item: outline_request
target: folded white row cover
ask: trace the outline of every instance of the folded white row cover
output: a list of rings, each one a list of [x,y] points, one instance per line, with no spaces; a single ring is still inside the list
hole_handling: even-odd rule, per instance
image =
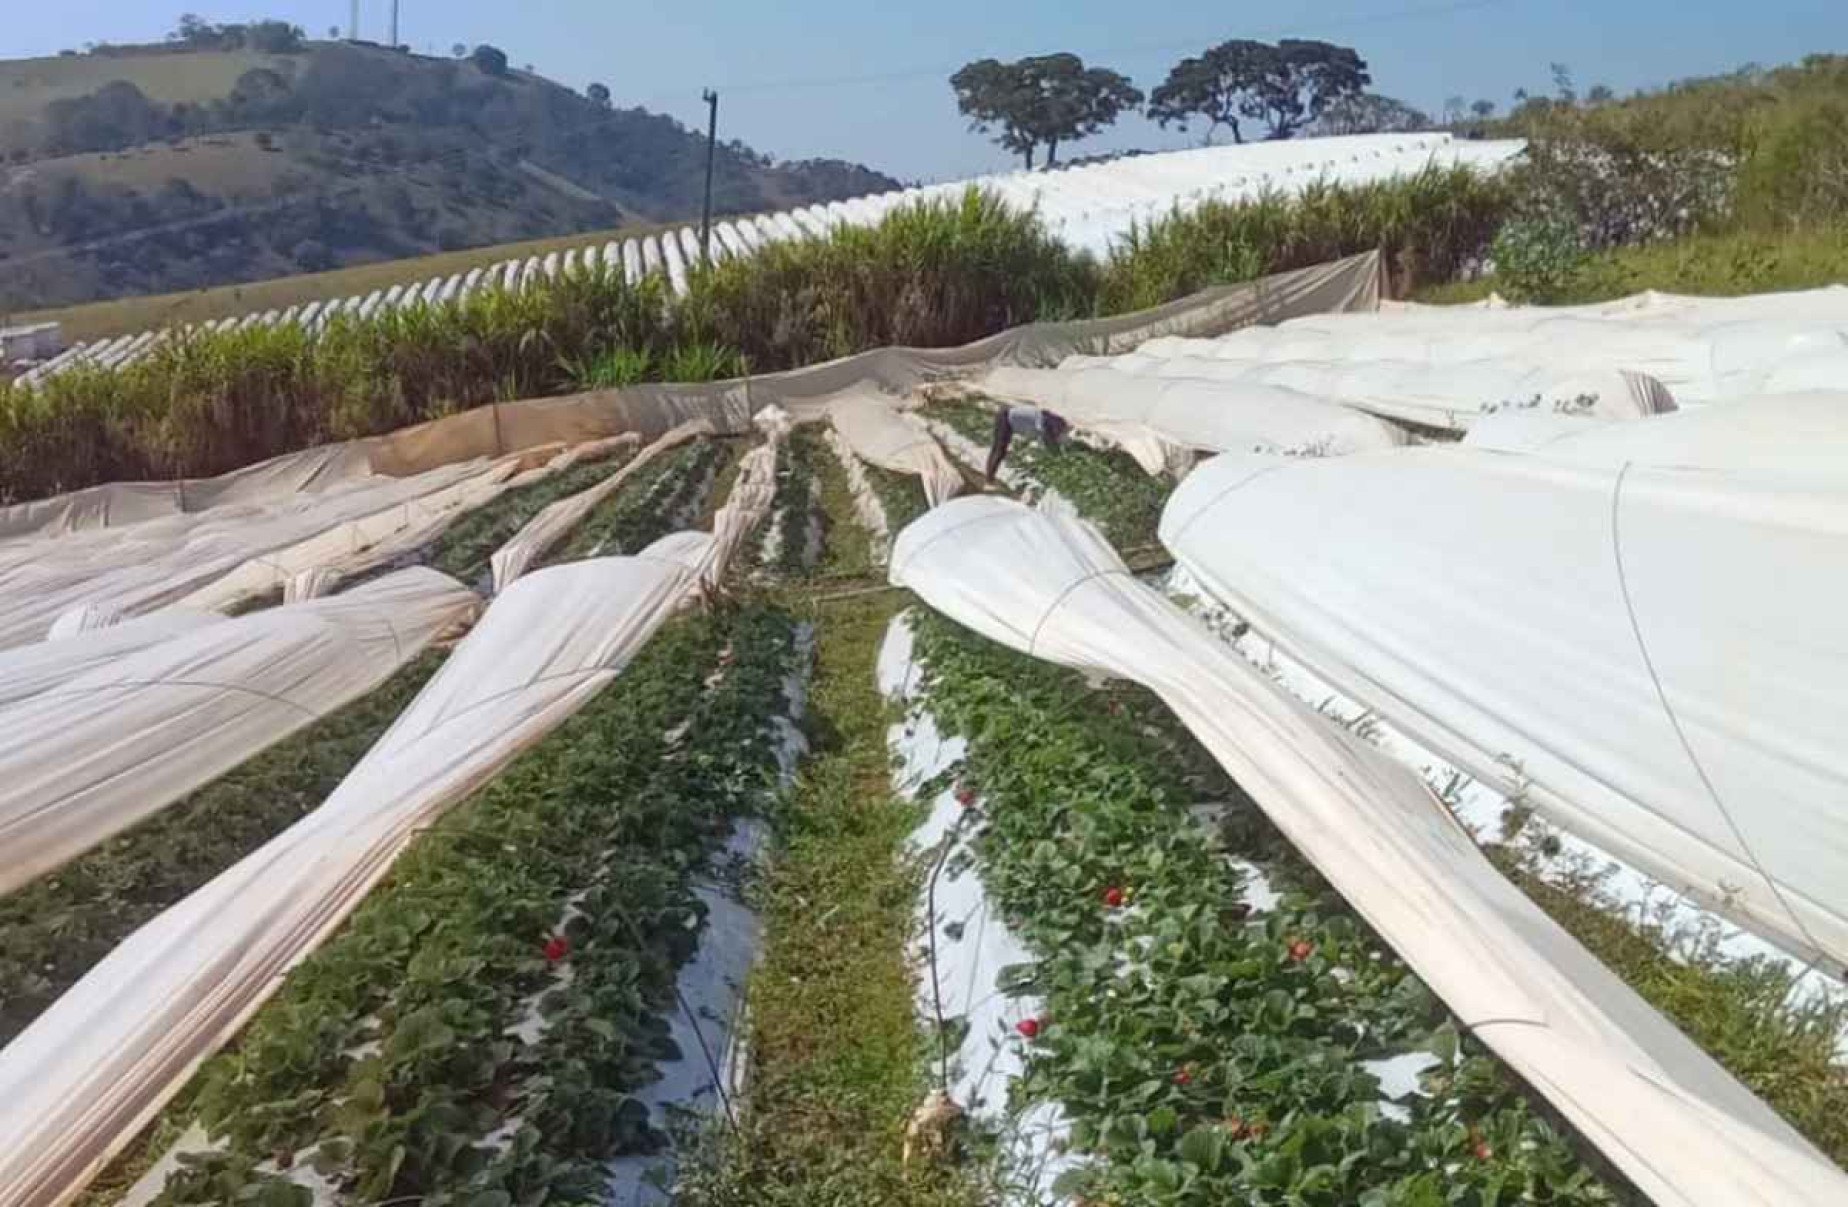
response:
[[[858,458],[891,472],[920,477],[929,506],[935,507],[957,494],[964,487],[962,478],[919,417],[899,409],[890,397],[873,391],[859,391],[831,401],[827,410],[831,425]]]
[[[292,597],[311,598],[324,594],[344,578],[430,544],[459,516],[490,502],[511,485],[520,468],[515,459],[502,459],[476,474],[434,492],[395,503],[379,511],[337,524],[294,544],[256,556],[220,578],[181,598],[176,606],[201,611],[228,611],[281,590]]]
[[[546,446],[495,459],[486,468],[446,487],[392,504],[372,514],[333,526],[293,545],[254,557],[232,572],[179,600],[179,606],[203,610],[228,610],[281,589],[286,600],[313,598],[331,590],[342,580],[411,555],[431,544],[459,517],[488,504],[507,491],[533,484],[577,463],[606,455],[636,442],[634,433],[562,448]]]
[[[1209,380],[1132,376],[1096,363],[1052,370],[1000,366],[976,381],[976,388],[993,396],[1048,407],[1081,428],[1094,429],[1130,451],[1148,473],[1159,473],[1173,461],[1162,445],[1209,452],[1249,451],[1296,455],[1340,455],[1403,444],[1406,431],[1374,415],[1285,388],[1242,384],[1231,386]]]
[[[1836,387],[1848,365],[1848,313],[1842,313],[1837,290],[1721,300],[1679,299],[1671,303],[1606,302],[1593,307],[1399,308],[1366,314],[1304,316],[1273,327],[1253,327],[1211,340],[1155,339],[1123,363],[1143,370],[1168,361],[1167,373],[1192,376],[1207,375],[1200,362],[1239,367],[1254,379],[1296,383],[1289,375],[1327,380],[1349,366],[1380,374],[1388,364],[1405,373],[1419,366],[1465,373],[1483,384],[1502,385],[1496,374],[1520,364],[1531,378],[1631,370],[1657,379],[1681,401],[1702,402],[1729,396]]]
[[[1814,391],[1738,399],[1629,424],[1603,424],[1571,416],[1519,411],[1496,414],[1479,421],[1462,440],[1462,446],[1529,452],[1553,462],[1617,469],[1630,465],[1748,471],[1758,469],[1828,474],[1848,467],[1848,392]]]
[[[107,626],[80,630],[46,641],[0,651],[0,709],[64,683],[82,673],[107,665],[128,655],[159,645],[183,634],[224,621],[219,615],[166,607],[150,614]]]
[[[235,504],[123,526],[80,531],[61,536],[28,536],[0,541],[0,650],[43,639],[57,618],[80,605],[135,615],[175,602],[259,556],[293,546],[346,524],[406,504],[484,472],[483,462],[465,462],[405,478],[367,477],[348,480],[322,491],[287,495],[258,504]]]
[[[1822,1206],[1848,1202],[1848,1178],[1616,977],[1493,868],[1449,812],[1409,770],[1313,712],[1129,573],[1100,535],[1061,507],[1040,512],[987,496],[954,501],[909,525],[894,548],[891,576],[941,611],[999,642],[1064,665],[1138,681],[1157,692],[1302,853],[1434,990],[1460,1020],[1554,1105],[1660,1207]]]
[[[1072,357],[1058,371],[1087,378],[1101,370],[1118,378],[1118,388],[1150,390],[1145,379],[1189,381],[1195,389],[1250,390],[1254,396],[1344,406],[1382,417],[1444,430],[1465,431],[1485,414],[1514,409],[1587,414],[1606,419],[1634,419],[1675,409],[1675,399],[1661,381],[1629,368],[1583,366],[1570,357],[1526,361],[1512,356],[1442,364],[1419,361],[1346,359],[1332,336],[1313,334],[1296,337],[1299,343],[1319,345],[1317,354],[1299,359],[1246,361],[1194,356],[1155,358],[1140,351],[1114,358]],[[1095,396],[1110,390],[1109,375],[1087,385]]]
[[[134,650],[140,624],[128,633],[106,629],[8,655],[28,660],[31,651],[71,647],[64,666],[72,669],[80,647],[117,651],[119,655],[60,679],[0,710],[0,893],[10,892],[190,793],[269,746],[378,686],[439,635],[472,619],[477,597],[444,574],[413,567],[340,595],[195,627],[183,621],[168,639]]]
[[[490,564],[493,588],[497,593],[508,586],[617,491],[642,468],[678,445],[712,431],[710,420],[698,419],[675,427],[638,452],[629,462],[590,488],[549,504],[527,522],[517,533],[491,555]]]
[[[157,482],[109,483],[40,500],[0,507],[0,540],[27,535],[59,535],[103,527],[116,527],[227,506],[269,502],[295,493],[316,493],[371,472],[362,447],[355,444],[335,444],[287,454],[213,478]]]
[[[1807,959],[1848,960],[1848,607],[1848,466],[1823,464],[1781,471],[1768,456],[1744,467],[1698,468],[1753,409],[1723,405],[1701,415],[1610,425],[1522,454],[1421,447],[1312,463],[1227,454],[1196,471],[1169,500],[1161,540],[1211,593],[1332,685],[1444,757],[1587,840]],[[1848,398],[1839,398],[1827,448],[1848,448]],[[1666,434],[1653,457],[1647,439]]]
[[[321,807],[127,939],[0,1053],[0,1202],[10,1207],[52,1207],[70,1201],[281,984],[283,976],[328,937],[381,879],[414,836],[609,685],[692,589],[696,574],[677,560],[649,551],[638,557],[597,559],[546,569],[511,585],[403,714]]]
[[[771,511],[775,496],[778,457],[792,426],[788,413],[773,405],[755,415],[753,423],[766,439],[743,455],[726,501],[714,513],[711,533],[683,532],[676,554],[694,570],[701,588],[716,588],[743,545]],[[672,535],[651,547],[658,555],[676,548]]]

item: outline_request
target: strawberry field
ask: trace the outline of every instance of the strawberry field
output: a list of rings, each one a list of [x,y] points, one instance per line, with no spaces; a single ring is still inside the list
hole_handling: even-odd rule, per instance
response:
[[[189,1096],[190,1117],[211,1139],[162,1190],[158,1203],[311,1202],[316,1185],[367,1202],[410,1196],[452,1202],[575,1201],[598,1193],[609,1157],[652,1149],[662,1139],[632,1095],[673,1052],[662,1015],[673,1008],[675,971],[692,953],[702,918],[690,877],[738,819],[764,810],[775,790],[777,766],[772,726],[794,658],[792,620],[771,608],[677,621],[656,637],[619,683],[423,837],[338,936],[298,970],[234,1048],[207,1066]]]
[[[527,522],[552,503],[591,488],[622,468],[634,450],[629,450],[609,459],[575,466],[514,490],[467,514],[451,525],[431,550],[429,564],[467,584],[476,585],[487,571],[491,555],[517,533]]]
[[[1014,1085],[1014,1108],[1056,1102],[1073,1123],[1063,1143],[1084,1159],[1056,1188],[1098,1204],[1628,1202],[1598,1177],[1496,1063],[1459,1037],[1436,1001],[1305,867],[1160,705],[1136,690],[1089,691],[1081,676],[1015,655],[926,612],[914,622],[926,706],[945,733],[967,739],[967,759],[951,772],[970,793],[976,867],[990,898],[1038,958],[1007,970],[1007,988],[1045,1004],[999,1041],[1024,1047],[1026,1075]],[[1376,1069],[1408,1057],[1425,1070],[1417,1086],[1388,1099]],[[1254,873],[1266,881],[1265,906],[1255,907],[1247,891]]]
[[[1035,440],[1022,439],[1012,442],[1006,463],[1040,492],[1055,490],[1102,530],[1112,543],[1125,551],[1158,548],[1156,529],[1171,484],[1149,476],[1124,452],[1091,447],[1073,439],[1056,449],[1048,449]],[[993,430],[995,403],[962,401],[933,403],[924,413],[930,418],[941,420],[985,455]]]
[[[487,592],[489,558],[548,507],[628,472],[548,554],[553,565],[635,553],[677,530],[707,528],[745,481],[769,510],[722,583],[691,591],[606,687],[423,829],[379,883],[89,1188],[85,1204],[500,1207],[673,1201],[685,1207],[1052,1207],[1399,1207],[1638,1204],[1649,1201],[1473,1035],[1316,872],[1155,694],[1011,652],[885,583],[862,485],[894,536],[927,511],[920,479],[863,463],[814,423],[778,440],[773,483],[745,437],[708,437],[573,467],[504,493],[452,523],[423,559]],[[0,903],[0,1043],[17,1035],[132,933],[321,804],[414,699],[446,655],[428,653],[373,692]],[[1615,909],[1549,881],[1510,836],[1495,856],[1516,881],[1746,1083],[1834,1156],[1841,1151],[1840,1012],[1790,1002],[1791,979],[1632,927]],[[1003,487],[1025,498],[1060,495],[1128,561],[1163,555],[1156,529],[1172,486],[1114,448],[1015,441]],[[992,432],[992,402],[932,402],[921,414],[970,478]],[[905,686],[893,703],[885,657],[902,634]],[[905,743],[918,731],[938,744],[922,772]]]
[[[699,440],[683,445],[646,466],[582,522],[550,561],[570,561],[592,556],[637,552],[658,538],[691,523],[705,507],[713,489],[715,478],[727,448],[713,440]]]

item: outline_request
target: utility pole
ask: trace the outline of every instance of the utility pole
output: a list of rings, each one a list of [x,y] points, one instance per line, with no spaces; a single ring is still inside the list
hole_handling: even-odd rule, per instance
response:
[[[705,89],[702,98],[709,108],[708,150],[706,168],[700,241],[702,261],[710,265],[710,230],[712,207],[712,195],[716,142],[716,128],[719,97],[715,90]]]
[[[351,0],[351,15],[349,27],[349,41],[357,42],[359,38],[360,8],[360,0]]]
[[[395,50],[399,44],[399,11],[400,7],[399,0],[392,0],[390,18],[390,36],[389,45]]]

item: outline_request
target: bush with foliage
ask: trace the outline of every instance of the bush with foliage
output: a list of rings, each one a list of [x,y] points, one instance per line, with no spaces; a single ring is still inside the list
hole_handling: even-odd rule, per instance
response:
[[[1530,138],[1525,210],[1539,208],[1573,217],[1587,248],[1606,248],[1683,237],[1698,230],[1811,228],[1848,218],[1848,56],[1814,55],[1793,66],[1683,82],[1620,102],[1580,103],[1567,89],[1560,98],[1529,100],[1495,131]]]
[[[1507,223],[1496,236],[1491,252],[1498,282],[1511,301],[1545,303],[1559,301],[1571,287],[1585,264],[1585,253],[1579,238],[1579,229],[1568,216],[1554,215],[1517,218]]]

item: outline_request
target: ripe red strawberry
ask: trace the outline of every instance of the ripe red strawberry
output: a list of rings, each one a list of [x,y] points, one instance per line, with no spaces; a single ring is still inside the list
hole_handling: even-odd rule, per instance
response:
[[[1289,958],[1294,962],[1301,963],[1309,959],[1313,954],[1315,949],[1313,944],[1305,940],[1296,940],[1289,945],[1288,952]]]
[[[1125,891],[1121,887],[1111,886],[1104,891],[1103,898],[1104,904],[1110,908],[1119,908],[1125,903],[1126,897]]]
[[[1482,1161],[1489,1161],[1493,1155],[1493,1150],[1487,1142],[1478,1140],[1474,1145],[1472,1150],[1476,1159]]]
[[[570,941],[565,935],[553,935],[544,946],[544,955],[548,962],[555,964],[567,958],[571,951]]]
[[[1193,1080],[1193,1074],[1190,1066],[1183,1066],[1173,1074],[1172,1081],[1176,1086],[1185,1087],[1191,1084]]]
[[[973,807],[977,803],[978,797],[974,789],[966,785],[959,784],[955,791],[955,798],[960,805],[965,808]]]
[[[1016,1024],[1016,1029],[1020,1035],[1029,1040],[1033,1040],[1040,1034],[1041,1024],[1037,1018],[1026,1018]]]

